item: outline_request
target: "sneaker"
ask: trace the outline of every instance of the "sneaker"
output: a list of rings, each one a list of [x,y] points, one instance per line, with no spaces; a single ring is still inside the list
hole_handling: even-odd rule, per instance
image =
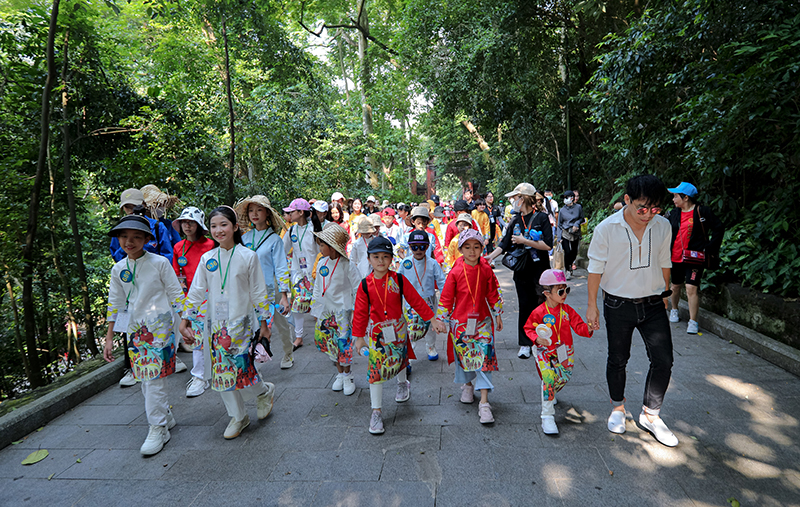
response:
[[[434,361],[438,360],[439,356],[437,351],[434,345],[429,345],[427,348],[428,360],[430,361]]]
[[[461,391],[462,391],[460,399],[461,403],[469,404],[473,403],[474,399],[474,386],[466,385],[466,384],[461,386]]]
[[[292,367],[294,363],[293,358],[291,355],[286,354],[281,361],[280,366],[281,369],[288,369]]]
[[[332,390],[337,392],[343,390],[343,384],[344,382],[343,373],[338,373],[335,380],[334,381],[332,386]]]
[[[697,322],[693,320],[689,320],[687,327],[687,333],[690,334],[698,334],[699,328],[699,326]]]
[[[119,382],[120,387],[129,387],[134,386],[137,382],[131,370],[127,368],[123,377]]]
[[[542,424],[542,428],[544,433],[550,435],[557,435],[559,432],[553,416],[541,416]]]
[[[347,374],[343,374],[343,394],[348,397],[354,393],[356,388],[354,382],[353,373],[349,373]]]
[[[265,382],[267,389],[267,391],[257,397],[257,415],[259,420],[265,419],[270,414],[273,407],[275,388],[274,384],[269,382]]]
[[[169,430],[173,429],[176,425],[177,424],[171,409],[168,409],[167,416],[167,429]]]
[[[610,432],[617,434],[621,434],[625,433],[626,429],[625,423],[626,418],[625,413],[621,411],[614,410],[609,417],[607,425]]]
[[[671,310],[670,311],[669,318],[669,322],[676,323],[680,321],[679,315],[679,311],[677,309],[673,309]]]
[[[650,422],[643,410],[639,417],[639,423],[644,429],[650,433],[662,444],[669,447],[675,447],[678,443],[678,439],[669,429],[660,417],[656,416],[653,422]]]
[[[480,424],[489,424],[494,422],[495,420],[493,416],[491,411],[491,407],[489,403],[479,403],[479,411],[478,411],[480,418]]]
[[[522,359],[527,359],[531,357],[531,352],[532,354],[531,347],[529,346],[521,346],[519,351],[518,353],[518,357]]]
[[[376,435],[385,433],[382,417],[382,414],[380,410],[373,410],[370,422],[369,432]]]
[[[410,382],[407,380],[397,384],[397,389],[395,401],[399,403],[407,401],[410,397]]]
[[[233,417],[225,429],[224,436],[225,439],[233,439],[239,436],[244,429],[250,424],[250,420],[248,415],[245,415],[241,421],[238,421]]]
[[[567,270],[565,274],[566,281],[567,280],[571,280],[572,276],[572,272],[571,270]]]
[[[180,358],[176,356],[175,373],[180,373],[186,371],[187,371],[187,367]]]
[[[170,439],[170,434],[166,426],[162,426],[150,425],[148,435],[145,441],[140,448],[140,453],[145,456],[148,456],[156,454],[161,451],[163,447]]]
[[[206,383],[204,380],[194,376],[193,375],[186,385],[186,397],[195,397],[199,396],[203,394],[206,388]]]

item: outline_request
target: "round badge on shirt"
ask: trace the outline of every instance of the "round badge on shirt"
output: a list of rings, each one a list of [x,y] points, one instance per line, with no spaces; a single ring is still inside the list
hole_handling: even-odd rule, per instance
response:
[[[320,275],[324,277],[328,275],[330,271],[328,267],[326,266],[321,266],[319,270]]]
[[[132,281],[133,279],[133,275],[131,271],[127,269],[123,269],[120,273],[120,278],[124,283],[128,283]]]
[[[177,264],[181,267],[185,267],[188,263],[188,259],[184,256],[180,256],[177,260]]]
[[[217,270],[219,266],[219,264],[217,260],[212,258],[207,261],[206,266],[206,267],[209,272],[213,272]]]
[[[555,324],[555,316],[551,314],[548,314],[543,317],[543,323],[549,326],[554,326]]]
[[[412,261],[409,259],[407,259],[403,261],[403,267],[406,269],[411,269],[412,267]]]
[[[297,242],[298,240],[298,236],[295,234],[293,234],[291,235],[291,239],[293,242]]]

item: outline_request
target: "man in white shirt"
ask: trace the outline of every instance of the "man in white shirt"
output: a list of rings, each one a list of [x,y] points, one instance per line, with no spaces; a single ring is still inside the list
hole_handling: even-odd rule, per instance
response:
[[[608,217],[595,228],[589,249],[588,284],[589,296],[587,320],[592,329],[599,329],[599,311],[597,305],[598,288],[602,288],[608,344],[607,379],[611,401],[614,408],[608,420],[608,431],[621,434],[625,432],[625,398],[626,366],[630,356],[631,342],[634,328],[640,331],[651,363],[646,379],[643,406],[638,423],[664,445],[672,447],[678,445],[678,440],[659,416],[664,396],[670,381],[673,358],[671,331],[666,312],[671,265],[670,255],[671,227],[667,219],[660,215],[660,205],[666,194],[666,188],[658,178],[652,175],[641,175],[628,180],[624,200],[626,205],[621,212]]]

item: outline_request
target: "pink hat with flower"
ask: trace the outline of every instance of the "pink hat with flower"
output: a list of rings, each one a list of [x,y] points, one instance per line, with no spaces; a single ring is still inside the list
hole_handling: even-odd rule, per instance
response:
[[[471,240],[475,240],[479,242],[483,247],[484,243],[484,238],[479,232],[474,229],[467,229],[460,233],[458,238],[458,248],[460,249],[466,241]]]
[[[302,198],[297,198],[292,201],[288,207],[283,208],[283,212],[302,211],[310,211],[311,207],[310,203],[306,200]]]
[[[566,279],[564,271],[552,269],[549,269],[544,271],[540,277],[539,284],[543,286],[550,286],[562,284],[566,284]]]

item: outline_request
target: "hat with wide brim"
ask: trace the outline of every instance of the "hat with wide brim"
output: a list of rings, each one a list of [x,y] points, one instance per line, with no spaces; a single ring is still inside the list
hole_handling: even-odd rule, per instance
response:
[[[312,232],[318,239],[336,250],[340,255],[346,259],[348,259],[346,250],[346,246],[349,239],[349,236],[345,229],[338,224],[334,223],[328,223],[321,232]]]
[[[357,228],[356,232],[363,234],[375,233],[375,227],[370,219],[363,215],[357,219]]]
[[[146,217],[139,215],[127,215],[120,220],[109,232],[108,235],[112,237],[118,237],[123,230],[133,230],[143,232],[152,240],[154,237],[151,231],[150,222]]]
[[[438,218],[443,218],[444,216],[444,210],[442,206],[436,206],[433,211],[433,217]]]
[[[507,197],[514,197],[519,195],[534,196],[537,192],[536,188],[532,184],[523,182],[519,184],[510,192],[504,195]]]
[[[239,226],[248,230],[251,226],[248,210],[250,204],[255,204],[264,207],[268,212],[268,221],[274,232],[279,233],[286,228],[285,222],[278,212],[272,207],[268,197],[261,195],[256,195],[242,199],[235,204],[235,210],[239,218]]]
[[[162,191],[154,185],[147,185],[141,188],[141,189],[146,207],[153,213],[155,209],[161,209],[168,210],[174,207],[181,200],[176,196],[172,196]]]
[[[430,215],[429,210],[427,206],[418,206],[413,208],[411,214],[410,214],[412,221],[417,217],[424,218],[430,221]]]
[[[382,215],[377,213],[374,213],[369,215],[369,219],[374,227],[379,228],[383,225],[382,219]]]
[[[181,226],[180,222],[185,220],[188,221],[195,221],[204,231],[209,232],[205,225],[205,213],[197,207],[189,206],[182,211],[179,217],[172,222],[172,228],[178,232],[181,232]]]

